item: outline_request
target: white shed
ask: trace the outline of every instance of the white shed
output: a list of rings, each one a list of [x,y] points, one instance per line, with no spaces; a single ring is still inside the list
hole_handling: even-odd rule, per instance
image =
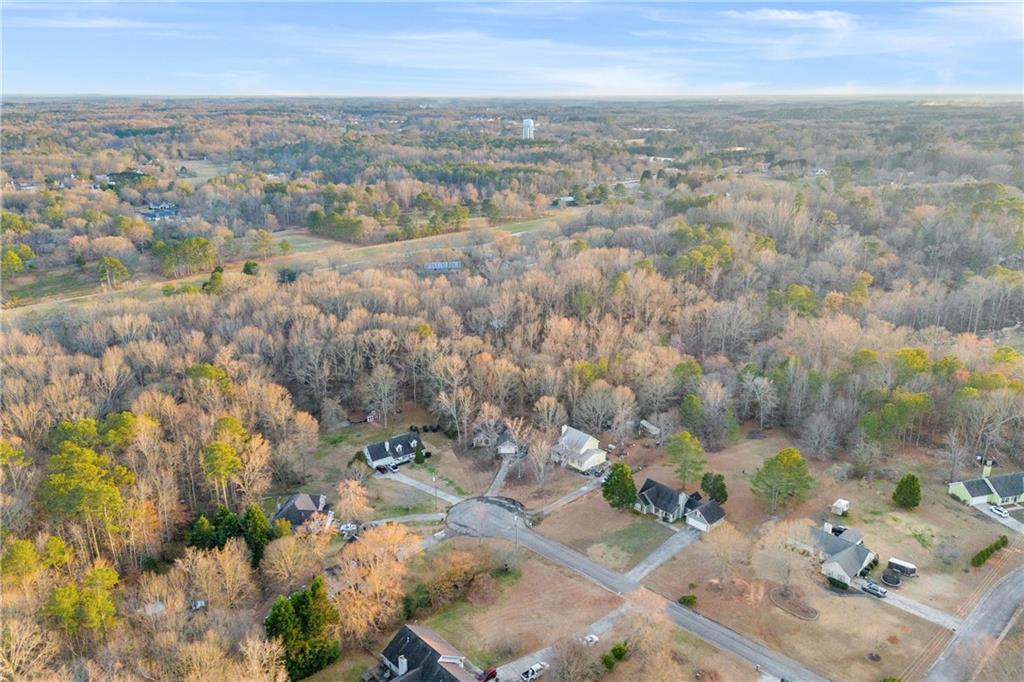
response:
[[[831,505],[831,513],[840,516],[846,516],[850,507],[850,502],[845,499],[839,498]]]

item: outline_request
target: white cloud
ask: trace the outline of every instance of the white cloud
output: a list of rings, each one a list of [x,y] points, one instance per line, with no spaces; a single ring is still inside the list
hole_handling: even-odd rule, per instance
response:
[[[761,24],[768,24],[788,28],[811,29],[826,31],[847,31],[853,29],[857,24],[855,17],[847,12],[822,10],[814,11],[801,11],[764,8],[750,11],[738,11],[734,10],[724,11],[720,14],[734,19]]]

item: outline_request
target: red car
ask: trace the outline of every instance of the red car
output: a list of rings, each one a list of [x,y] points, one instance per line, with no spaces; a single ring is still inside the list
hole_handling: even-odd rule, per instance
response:
[[[493,680],[497,682],[497,671],[495,667],[491,667],[484,670],[479,674],[477,675],[476,679],[481,682],[487,682]]]

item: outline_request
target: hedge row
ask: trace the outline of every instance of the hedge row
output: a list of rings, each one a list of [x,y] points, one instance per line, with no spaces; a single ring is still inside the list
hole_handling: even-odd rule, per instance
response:
[[[972,566],[979,567],[985,563],[996,551],[1008,545],[1008,539],[1006,535],[1000,535],[997,540],[974,555],[970,562]]]

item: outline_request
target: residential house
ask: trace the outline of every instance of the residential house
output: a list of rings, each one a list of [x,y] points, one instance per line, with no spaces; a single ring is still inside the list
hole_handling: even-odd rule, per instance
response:
[[[553,446],[552,451],[555,459],[562,464],[581,472],[585,472],[606,462],[607,458],[606,452],[600,448],[599,441],[595,437],[563,424],[561,431],[561,439]]]
[[[647,478],[640,490],[633,508],[640,513],[652,514],[665,521],[672,522],[685,518],[687,524],[703,532],[707,532],[725,518],[725,511],[715,500],[704,501],[699,492],[688,494]]]
[[[284,503],[278,503],[272,517],[271,523],[281,519],[287,520],[293,529],[303,526],[316,514],[323,514],[326,527],[330,527],[333,521],[333,514],[325,496],[320,494],[296,493],[289,496]]]
[[[428,627],[406,624],[394,637],[381,654],[381,665],[366,679],[389,680],[393,682],[473,682],[476,678],[468,666],[465,656],[436,632]]]
[[[1024,472],[1009,473],[991,477],[991,465],[985,465],[982,477],[963,481],[954,482],[949,485],[948,493],[966,504],[974,505],[986,502],[997,504],[1021,503],[1024,498]]]
[[[679,491],[652,479],[646,479],[639,492],[634,507],[636,511],[646,514],[652,514],[668,522],[675,522],[684,516],[688,497],[685,492]]]
[[[863,545],[863,533],[858,530],[825,523],[822,528],[811,527],[810,534],[817,551],[817,556],[822,563],[821,570],[828,578],[848,586],[852,583],[853,579],[867,569],[877,559],[876,555]]]
[[[494,448],[496,453],[502,457],[509,457],[525,453],[514,439],[511,431],[506,424],[501,424],[497,429],[479,428],[475,431],[472,443],[474,448]]]
[[[709,500],[685,513],[686,523],[702,532],[708,532],[725,518],[725,512],[716,500]]]
[[[405,464],[413,460],[417,448],[420,444],[419,433],[407,432],[394,436],[387,440],[367,445],[363,450],[364,457],[368,465],[372,468],[380,466]]]

